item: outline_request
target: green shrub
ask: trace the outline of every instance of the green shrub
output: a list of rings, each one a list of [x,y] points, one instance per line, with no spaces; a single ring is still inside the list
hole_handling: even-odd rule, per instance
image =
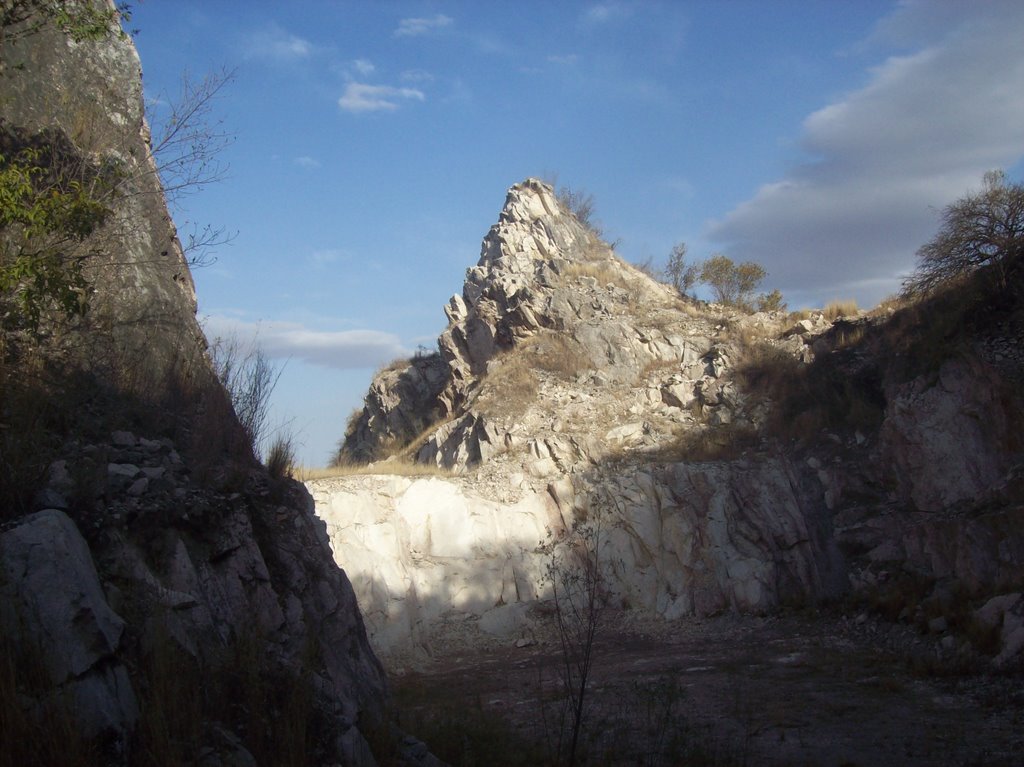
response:
[[[45,132],[31,136],[4,126],[0,130],[0,334],[23,329],[37,332],[44,316],[53,309],[63,318],[85,314],[91,289],[83,271],[84,260],[96,250],[85,246],[86,241],[106,222],[112,212],[108,204],[111,185],[78,157],[74,149],[59,132]]]
[[[764,267],[754,262],[746,262],[738,265],[725,255],[715,254],[702,264],[699,281],[709,286],[716,302],[731,306],[745,308],[751,306],[751,297],[767,273]]]

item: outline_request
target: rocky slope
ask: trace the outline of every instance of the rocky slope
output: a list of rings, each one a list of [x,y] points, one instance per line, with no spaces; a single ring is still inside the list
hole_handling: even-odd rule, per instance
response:
[[[5,163],[24,146],[55,147],[68,168],[109,168],[116,182],[102,201],[112,211],[104,226],[81,247],[92,297],[83,318],[46,317],[35,334],[14,323],[0,327],[0,467],[5,475],[0,496],[0,708],[4,725],[3,764],[279,763],[376,764],[367,737],[390,753],[392,738],[384,718],[387,680],[369,645],[350,582],[332,559],[324,526],[314,515],[310,496],[298,483],[271,477],[256,461],[206,356],[191,277],[169,217],[148,145],[138,58],[130,39],[112,28],[95,40],[81,40],[39,15],[4,28],[0,82]],[[102,2],[84,6],[112,16],[114,4]]]
[[[550,546],[581,520],[601,519],[608,591],[616,606],[669,618],[730,610],[755,611],[852,595],[916,622],[946,614],[961,630],[950,646],[958,649],[990,598],[1001,600],[994,620],[1002,659],[1020,642],[1022,511],[1019,481],[1020,445],[1009,435],[1022,414],[1019,392],[983,356],[955,353],[922,370],[900,344],[926,346],[886,313],[828,322],[820,313],[795,319],[783,313],[750,315],[688,301],[624,263],[559,204],[551,188],[533,178],[512,188],[460,295],[451,299],[438,353],[389,370],[373,383],[362,414],[352,422],[340,455],[342,462],[376,460],[372,471],[386,474],[392,455],[436,466],[455,475],[425,479],[353,475],[310,483],[319,514],[327,523],[336,557],[353,575],[375,645],[385,653],[431,652],[431,637],[463,635],[480,642],[491,636],[526,641],[543,603]],[[941,595],[957,592],[956,606]]]

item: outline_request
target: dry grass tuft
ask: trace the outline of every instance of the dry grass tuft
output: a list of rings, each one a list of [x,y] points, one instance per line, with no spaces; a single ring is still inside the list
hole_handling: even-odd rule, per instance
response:
[[[723,317],[721,330],[716,334],[715,339],[716,343],[732,343],[737,345],[741,350],[758,345],[775,336],[776,332],[774,328]]]
[[[494,358],[489,365],[487,375],[482,383],[480,395],[473,404],[473,408],[486,416],[497,417],[507,417],[520,413],[535,401],[539,388],[538,380],[526,355],[518,349],[513,349]]]
[[[433,464],[419,463],[406,458],[394,458],[365,465],[357,464],[348,464],[323,468],[299,466],[294,469],[294,477],[302,482],[339,477],[370,475],[414,477],[445,477],[452,476],[450,470]]]
[[[660,380],[666,376],[666,371],[679,372],[681,365],[680,361],[675,359],[670,360],[660,359],[656,358],[647,363],[641,371],[638,380],[643,381],[651,380],[652,376],[655,380]]]
[[[551,374],[563,380],[572,381],[582,372],[592,367],[592,362],[589,356],[585,353],[581,344],[568,334],[556,332],[546,332],[531,337],[520,347],[527,360],[534,368]]]
[[[848,300],[839,300],[828,303],[822,312],[828,321],[833,322],[842,317],[856,317],[859,313],[859,309],[855,300],[850,299]]]
[[[864,340],[866,333],[866,326],[862,324],[856,324],[847,322],[840,320],[833,327],[833,349],[841,349],[858,345]]]
[[[269,446],[265,461],[265,465],[272,478],[294,477],[295,469],[295,449],[293,440],[290,434],[278,434]]]
[[[574,262],[569,264],[563,273],[566,278],[581,277],[590,277],[596,279],[601,287],[611,284],[626,290],[631,290],[633,286],[625,277],[622,270],[614,268],[610,263],[606,262]]]
[[[402,371],[409,367],[411,363],[410,357],[398,357],[380,366],[374,373],[372,380],[374,380],[385,373]]]
[[[512,349],[496,357],[489,363],[487,376],[482,383],[480,395],[473,404],[473,408],[485,415],[493,417],[507,417],[519,414],[535,400],[539,390],[538,371],[568,382],[573,381],[582,372],[592,368],[592,363],[580,344],[568,334],[551,331],[544,331],[525,340]]]
[[[868,317],[887,317],[908,306],[910,301],[906,298],[897,294],[892,294],[884,298],[872,309],[868,313]]]
[[[735,460],[751,449],[756,449],[760,444],[760,435],[754,427],[748,424],[724,424],[718,426],[702,428],[683,427],[672,440],[660,446],[654,451],[644,453],[644,460],[666,463],[697,463]]]

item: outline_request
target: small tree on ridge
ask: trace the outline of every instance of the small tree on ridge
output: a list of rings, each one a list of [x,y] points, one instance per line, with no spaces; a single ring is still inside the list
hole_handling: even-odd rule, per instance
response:
[[[1010,183],[1003,171],[990,171],[984,175],[982,191],[969,194],[946,207],[941,214],[941,225],[937,235],[917,251],[918,264],[913,275],[903,284],[904,295],[927,294],[947,282],[989,264],[997,266],[999,281],[1005,281],[1005,267],[1013,260],[1024,254],[1024,185]]]
[[[747,262],[737,265],[729,258],[722,254],[714,254],[701,267],[700,281],[709,286],[716,302],[732,306],[749,307],[754,292],[767,274],[765,268],[754,262]]]
[[[682,296],[687,296],[700,276],[701,268],[698,263],[686,263],[687,247],[685,243],[681,242],[674,245],[664,269],[664,273],[667,280],[677,291]]]

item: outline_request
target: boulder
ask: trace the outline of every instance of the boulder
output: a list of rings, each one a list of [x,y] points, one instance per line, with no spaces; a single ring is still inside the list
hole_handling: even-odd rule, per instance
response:
[[[26,517],[0,535],[0,629],[12,648],[24,673],[32,673],[32,665],[38,665],[47,678],[55,696],[68,695],[78,716],[82,735],[87,739],[113,736],[125,744],[138,715],[138,704],[129,675],[120,655],[125,621],[109,607],[89,548],[73,521],[61,510],[44,510]]]

